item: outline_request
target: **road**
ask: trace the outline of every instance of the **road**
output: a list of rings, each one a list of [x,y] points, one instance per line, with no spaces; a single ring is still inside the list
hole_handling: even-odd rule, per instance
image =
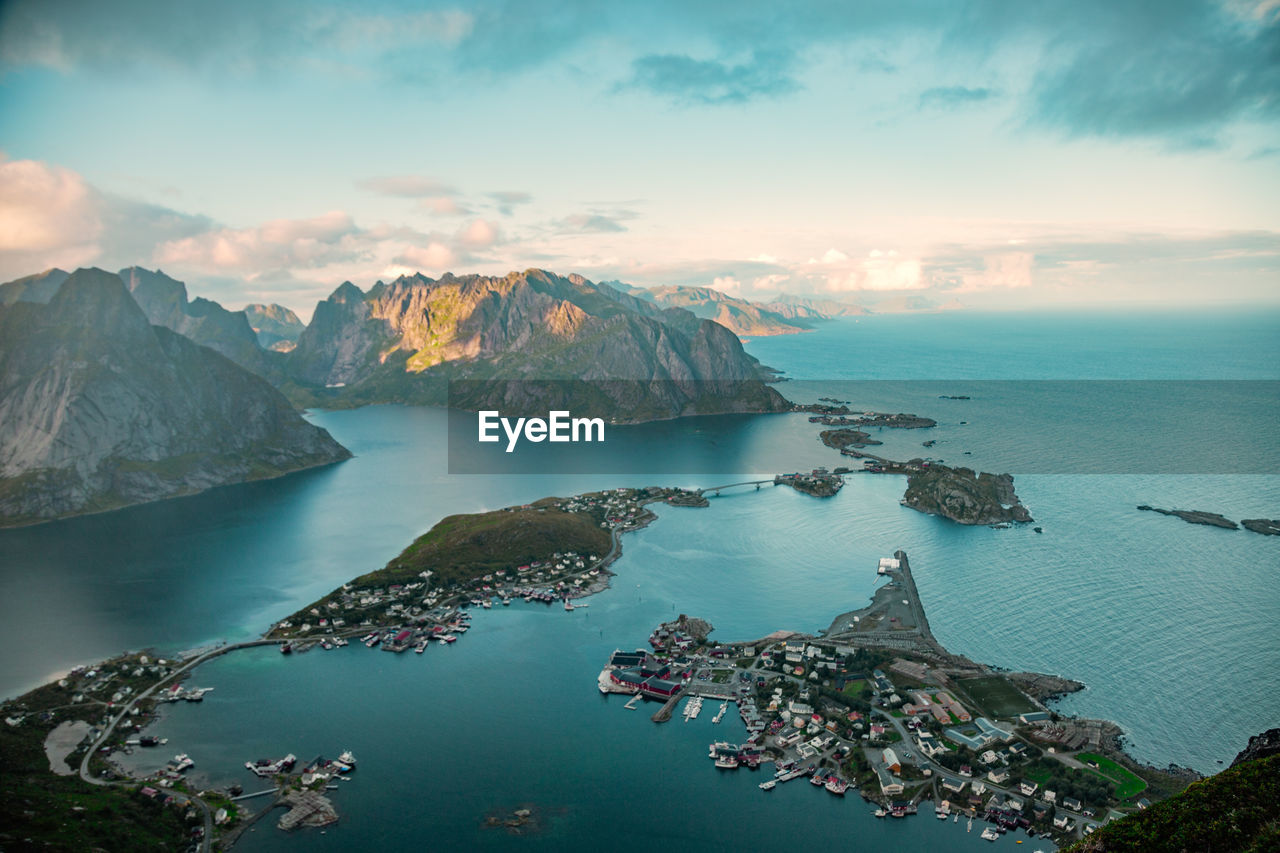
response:
[[[212,658],[242,648],[265,645],[278,645],[281,641],[260,639],[219,647],[204,653],[181,666],[132,698],[110,722],[96,741],[90,747],[81,761],[79,776],[88,783],[101,786],[112,786],[126,784],[122,782],[105,780],[95,776],[89,770],[90,761],[107,742],[121,721],[128,716],[137,703],[150,697],[161,687]],[[207,804],[198,797],[173,790],[173,795],[198,806],[203,813],[204,829],[201,850],[207,853],[211,850],[213,827],[212,814]]]

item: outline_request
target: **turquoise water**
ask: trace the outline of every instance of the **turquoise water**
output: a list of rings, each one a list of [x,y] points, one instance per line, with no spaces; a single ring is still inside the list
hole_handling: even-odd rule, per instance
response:
[[[1160,765],[1174,760],[1210,772],[1264,727],[1280,693],[1278,539],[1197,526],[1133,509],[1136,503],[1202,508],[1235,517],[1278,516],[1280,479],[1273,475],[1034,474],[1020,474],[1017,490],[1046,532],[962,527],[900,507],[901,478],[855,477],[833,501],[818,501],[785,489],[725,494],[705,510],[663,508],[654,526],[626,538],[614,587],[575,613],[520,605],[477,615],[475,628],[454,647],[396,656],[357,647],[285,658],[271,651],[238,654],[201,668],[193,683],[217,688],[201,706],[174,706],[157,728],[212,781],[248,780],[243,761],[292,751],[304,757],[352,748],[362,759],[357,777],[338,794],[343,820],[327,832],[283,836],[266,823],[246,839],[246,850],[338,846],[586,847],[607,838],[634,850],[660,840],[717,849],[827,841],[846,836],[869,849],[961,849],[986,843],[930,819],[877,822],[856,798],[838,799],[802,784],[759,793],[760,774],[716,772],[704,755],[708,741],[742,735],[738,722],[655,725],[595,691],[594,678],[610,649],[642,643],[655,623],[680,611],[708,618],[721,639],[752,637],[778,628],[817,629],[870,595],[875,559],[900,547],[908,551],[934,632],[949,649],[988,663],[1058,673],[1088,684],[1063,709],[1116,720],[1127,730],[1135,756]],[[357,455],[348,463],[275,481],[221,489],[196,497],[0,534],[0,692],[11,694],[72,665],[145,644],[173,650],[256,635],[272,621],[357,574],[379,566],[444,515],[615,485],[731,483],[732,476],[687,473],[691,451],[744,471],[792,470],[837,462],[802,415],[713,418],[634,428],[645,474],[449,476],[444,412],[396,406],[313,415]],[[872,318],[828,324],[814,334],[750,342],[752,353],[793,376],[878,379],[1113,378],[1276,379],[1276,317],[1098,318],[941,316]],[[965,432],[934,394],[911,408],[939,418],[948,461],[967,448],[984,467],[1001,468],[1002,446],[987,430]],[[516,839],[478,827],[486,811],[530,802],[556,812],[543,839]],[[886,447],[915,447],[923,434],[886,436]],[[910,338],[912,348],[891,358],[890,344]]]

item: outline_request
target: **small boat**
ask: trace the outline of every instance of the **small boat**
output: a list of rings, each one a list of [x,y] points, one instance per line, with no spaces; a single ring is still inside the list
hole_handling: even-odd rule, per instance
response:
[[[564,598],[564,609],[567,611],[572,611],[575,609],[574,606],[568,598]]]
[[[874,816],[878,818],[882,818],[886,817],[887,813],[884,808],[879,808],[874,812]]]
[[[287,642],[282,645],[280,650],[282,654],[290,654],[293,650],[292,643]]]
[[[350,750],[345,750],[339,756],[338,761],[353,768],[356,766],[356,758]]]
[[[777,780],[769,780],[759,784],[759,788],[765,791],[770,791],[774,789],[777,784]]]
[[[990,827],[986,827],[981,834],[981,837],[985,840],[992,842],[996,841],[1000,837],[996,830]]]
[[[967,832],[971,832],[973,824],[973,818],[969,817],[967,825]]]
[[[959,815],[958,813],[954,813],[953,816],[953,823],[958,823],[958,819]]]
[[[485,599],[481,600],[481,605],[483,609],[491,609],[492,605],[491,599]]]

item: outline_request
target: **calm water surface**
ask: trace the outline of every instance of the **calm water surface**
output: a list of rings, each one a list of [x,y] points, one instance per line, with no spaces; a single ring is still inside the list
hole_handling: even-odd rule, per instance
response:
[[[1276,475],[1028,474],[1018,476],[1018,491],[1046,532],[965,528],[900,507],[900,478],[856,477],[834,500],[818,501],[782,488],[724,495],[705,510],[662,508],[657,524],[626,539],[614,587],[573,614],[520,604],[484,614],[456,646],[397,656],[355,647],[286,658],[269,651],[236,654],[202,667],[193,682],[216,688],[202,706],[173,707],[157,727],[211,782],[248,781],[244,760],[292,751],[305,758],[353,748],[361,768],[338,795],[343,821],[327,832],[285,836],[266,825],[248,837],[246,850],[362,844],[402,849],[427,842],[485,848],[597,846],[604,837],[636,850],[658,840],[718,849],[828,841],[840,832],[870,849],[961,849],[986,843],[932,820],[877,822],[854,797],[843,801],[801,783],[762,795],[751,772],[717,773],[704,755],[707,742],[744,734],[735,718],[655,725],[595,691],[594,678],[610,649],[642,643],[655,622],[683,611],[710,619],[721,639],[741,639],[781,628],[815,630],[868,598],[876,558],[901,547],[909,552],[934,631],[947,648],[996,665],[1060,673],[1089,685],[1062,704],[1066,711],[1114,719],[1127,730],[1135,756],[1160,765],[1174,760],[1210,772],[1273,721],[1267,712],[1280,698],[1280,648],[1272,627],[1280,620],[1279,541],[1243,531],[1221,531],[1133,510],[1137,503],[1209,509],[1237,518],[1278,515],[1280,488]],[[793,470],[838,462],[802,416],[711,418],[637,428],[628,451],[645,453],[643,473],[449,476],[447,414],[434,410],[372,407],[312,415],[357,455],[347,463],[270,482],[221,489],[196,497],[0,534],[0,692],[11,695],[69,667],[129,648],[183,649],[220,639],[244,638],[351,577],[381,565],[441,517],[595,488],[656,484],[706,485],[733,477],[707,473],[706,458],[724,473]],[[1276,316],[1153,319],[943,316],[838,321],[808,335],[751,341],[751,352],[793,376],[823,379],[1276,379]],[[913,410],[940,419],[938,456],[1000,470],[1014,438],[963,430],[943,401],[921,395]],[[487,811],[531,802],[555,812],[547,835],[517,840],[478,825]],[[920,434],[884,438],[894,452],[919,445]],[[909,359],[890,344],[910,339]],[[815,397],[823,385],[793,383]]]

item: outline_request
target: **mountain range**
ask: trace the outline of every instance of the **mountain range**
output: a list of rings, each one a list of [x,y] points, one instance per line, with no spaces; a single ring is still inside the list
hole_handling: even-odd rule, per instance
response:
[[[790,405],[764,382],[771,374],[743,350],[737,336],[723,326],[679,308],[666,308],[605,283],[533,269],[498,277],[447,274],[437,280],[418,274],[376,284],[367,293],[347,281],[316,307],[311,322],[286,358],[287,391],[301,404],[343,406],[380,402],[451,405],[457,408],[500,408],[522,413],[553,399],[578,414],[603,416],[618,421],[639,421],[706,413],[783,411]],[[469,380],[465,393],[449,398],[450,381]]]
[[[347,458],[351,454],[322,429],[308,423],[279,391],[230,359],[151,319],[136,299],[153,297],[145,276],[137,276],[133,294],[119,276],[96,268],[6,284],[0,291],[0,526],[30,523],[196,492],[213,486],[274,476]],[[228,348],[238,342],[220,307],[186,305],[183,301],[152,301],[152,312]],[[226,341],[213,334],[214,328],[226,330]]]

